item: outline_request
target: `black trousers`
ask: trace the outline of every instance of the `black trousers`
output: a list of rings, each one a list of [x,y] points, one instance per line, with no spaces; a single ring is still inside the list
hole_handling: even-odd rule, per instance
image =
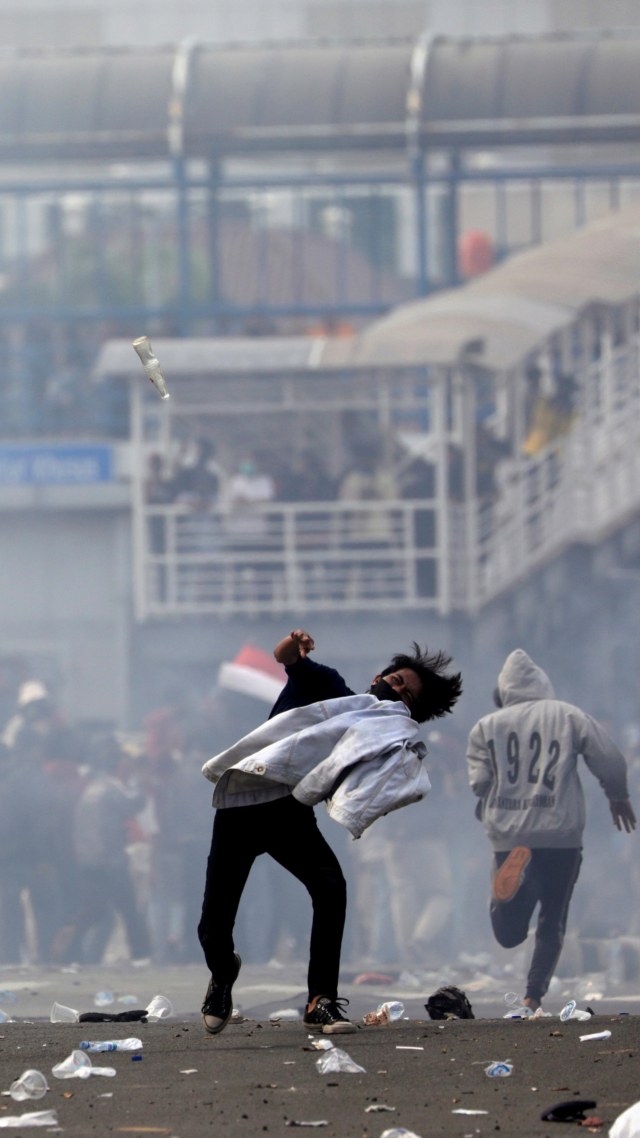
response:
[[[346,913],[346,883],[337,858],[319,830],[312,807],[302,805],[291,796],[257,805],[217,809],[215,816],[211,847],[208,860],[202,913],[198,928],[198,935],[208,968],[217,984],[234,976],[234,951],[233,930],[243,890],[255,859],[262,854],[268,854],[301,882],[310,894],[313,909],[308,974],[309,1000],[317,995],[337,997],[341,947]]]
[[[540,904],[533,954],[528,974],[525,996],[540,1001],[547,991],[563,946],[569,905],[582,860],[582,850],[578,848],[534,849],[521,886],[513,899],[506,903],[491,902],[490,913],[494,935],[502,946],[508,948],[521,944],[527,937],[531,918],[536,905]],[[494,854],[494,869],[498,868],[508,855],[508,851]]]

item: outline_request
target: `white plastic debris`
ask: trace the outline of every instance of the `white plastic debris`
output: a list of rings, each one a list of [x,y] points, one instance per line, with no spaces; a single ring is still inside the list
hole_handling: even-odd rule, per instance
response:
[[[300,1011],[295,1008],[284,1008],[270,1013],[269,1020],[273,1023],[277,1022],[300,1021],[302,1017]]]
[[[146,1008],[148,1020],[157,1020],[169,1017],[173,1015],[173,1006],[170,1000],[165,996],[158,994],[150,1001]]]
[[[50,1022],[54,1023],[65,1022],[78,1022],[80,1013],[74,1009],[61,1004],[55,1001],[51,1007],[50,1016]]]
[[[87,1078],[91,1075],[92,1062],[88,1054],[82,1050],[76,1049],[71,1052],[67,1057],[52,1068],[52,1073],[54,1077],[62,1079],[77,1078]]]
[[[490,1077],[507,1077],[511,1075],[513,1070],[513,1064],[508,1060],[504,1061],[495,1061],[485,1068],[485,1074]]]
[[[40,1126],[57,1126],[58,1122],[57,1116],[55,1110],[47,1110],[43,1111],[28,1112],[18,1116],[4,1116],[0,1117],[0,1128],[18,1127],[22,1128]]]
[[[316,1060],[316,1069],[322,1074],[338,1072],[347,1073],[366,1073],[365,1069],[358,1064],[343,1050],[339,1048],[333,1047]]]
[[[382,1132],[379,1138],[420,1138],[420,1135],[403,1127],[388,1129]]]
[[[378,1006],[375,1012],[368,1012],[363,1017],[363,1023],[367,1025],[387,1025],[402,1018],[405,1010],[403,1002],[397,1001],[386,1001]]]
[[[16,1101],[24,1101],[28,1099],[39,1099],[43,1097],[49,1089],[47,1080],[43,1073],[35,1069],[26,1069],[22,1075],[11,1084],[9,1092],[10,1096]]]
[[[603,1030],[605,1031],[589,1034],[579,1036],[580,1041],[591,1041],[606,1040],[610,1038],[612,1034],[610,1030]]]
[[[155,356],[150,342],[148,336],[143,336],[133,341],[132,345],[139,357],[143,365],[145,371],[149,379],[155,386],[163,400],[169,399],[169,395],[161,368],[158,360]]]
[[[566,1022],[569,1020],[576,1020],[585,1021],[591,1019],[591,1013],[585,1010],[578,1009],[575,1000],[571,999],[565,1005],[560,1012],[559,1017],[562,1022]]]

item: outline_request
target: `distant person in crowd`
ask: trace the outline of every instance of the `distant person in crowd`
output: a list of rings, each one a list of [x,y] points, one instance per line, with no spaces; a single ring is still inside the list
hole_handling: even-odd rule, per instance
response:
[[[422,597],[434,596],[436,591],[436,561],[434,557],[424,555],[423,550],[433,550],[436,542],[436,512],[433,504],[427,507],[421,507],[416,504],[414,511],[414,539],[417,553],[416,570],[416,582],[418,595]],[[420,457],[415,457],[403,472],[401,483],[401,495],[403,499],[419,501],[433,499],[436,492],[436,469],[434,464]]]
[[[205,773],[216,785],[214,792],[215,818],[208,864],[199,936],[211,978],[202,1009],[205,1029],[212,1035],[222,1031],[232,1014],[232,989],[242,963],[234,947],[233,930],[239,905],[253,862],[266,852],[304,884],[311,897],[313,910],[308,973],[308,996],[303,1019],[306,1030],[328,1034],[352,1032],[357,1028],[345,1015],[345,1001],[338,997],[339,968],[346,909],[346,883],[338,860],[318,828],[313,806],[301,803],[290,790],[295,764],[289,757],[287,783],[277,781],[277,771],[270,767],[272,778],[264,777],[235,794],[226,775],[234,767],[245,740],[205,764]],[[425,746],[413,742],[415,730],[410,721],[421,723],[451,711],[461,691],[461,676],[445,673],[450,660],[443,652],[427,656],[414,644],[414,655],[398,655],[373,679],[368,695],[386,703],[383,711],[365,695],[345,700],[344,710],[357,718],[375,710],[386,721],[386,729],[376,721],[376,749],[385,737],[387,772],[379,806],[393,810],[403,803],[402,790],[391,776],[394,754],[408,764],[410,750],[419,768]],[[257,729],[269,736],[301,730],[307,722],[319,724],[311,706],[323,700],[322,729],[326,723],[329,704],[332,709],[331,721],[338,715],[337,701],[354,694],[337,671],[309,659],[315,643],[308,633],[298,628],[277,644],[273,656],[286,668],[287,682],[269,714],[269,724]],[[330,795],[336,796],[338,784],[350,789],[349,771],[334,758],[335,765],[324,776],[331,779]],[[333,753],[345,724],[333,726],[335,737],[322,735],[323,743],[318,742],[318,763]],[[353,790],[350,806],[359,816],[371,787]],[[363,725],[362,747],[372,747],[371,732]],[[247,746],[256,749],[253,734]],[[349,751],[349,766],[353,765],[353,750]],[[349,719],[352,733],[358,724]],[[400,704],[396,712],[388,702]]]
[[[216,460],[216,446],[213,438],[203,435],[197,438],[192,446],[187,446],[180,456],[172,481],[172,488],[174,500],[195,510],[208,508],[217,502],[222,490],[223,472]]]
[[[31,727],[35,733],[44,739],[53,733],[64,721],[61,713],[54,703],[47,687],[41,680],[35,678],[24,681],[19,688],[16,709],[3,729],[2,740],[6,747],[12,748],[20,731],[27,726]]]
[[[239,545],[244,548],[260,547],[268,533],[268,518],[260,508],[263,504],[271,502],[275,499],[276,493],[275,481],[271,475],[261,464],[256,455],[248,454],[239,461],[236,471],[229,479],[226,499],[229,512],[227,523],[227,535],[234,545]]]
[[[597,721],[577,707],[556,698],[548,675],[521,648],[509,653],[499,675],[494,699],[498,707],[477,722],[469,734],[467,757],[470,786],[479,801],[476,812],[485,828],[494,853],[490,916],[495,938],[506,949],[524,943],[535,907],[540,906],[533,953],[523,1003],[535,1013],[547,991],[562,949],[570,901],[580,868],[585,817],[584,796],[578,770],[579,756],[604,789],[615,827],[628,833],[635,829],[636,819],[628,794],[625,757]]]
[[[174,500],[178,508],[175,521],[175,553],[178,559],[175,577],[176,599],[180,602],[198,603],[205,599],[210,576],[212,560],[217,560],[222,546],[222,525],[217,511],[224,493],[224,472],[216,459],[216,444],[209,436],[201,435],[182,449],[172,481]]]
[[[393,522],[390,514],[383,504],[395,501],[401,496],[398,481],[390,467],[384,464],[376,448],[356,453],[353,464],[345,473],[339,484],[337,497],[342,503],[359,502],[373,506],[376,502],[378,507],[365,510],[354,510],[348,516],[346,537],[350,544],[370,548],[387,544],[393,540]]]
[[[571,375],[562,375],[550,381],[551,389],[548,393],[543,392],[542,376],[536,368],[529,373],[531,388],[529,395],[530,411],[527,432],[523,446],[523,453],[528,457],[535,456],[553,441],[567,435],[575,422],[576,414],[576,397],[577,383]]]
[[[239,461],[235,473],[228,480],[226,494],[225,542],[227,550],[236,555],[233,571],[233,586],[237,598],[243,601],[270,601],[273,597],[276,586],[278,565],[266,561],[259,556],[274,545],[278,548],[282,535],[273,532],[272,517],[264,507],[276,499],[276,486],[275,479],[257,454],[247,454]]]
[[[53,797],[55,784],[45,771],[44,762],[46,739],[35,724],[25,723],[17,730],[11,749],[5,749],[0,768],[0,961],[10,964],[50,962],[53,942],[61,922],[62,906],[61,888],[73,887],[73,883],[60,882],[56,857],[59,837],[57,833],[58,818]],[[30,935],[25,907],[26,899],[33,919],[33,929]]]
[[[76,808],[74,823],[74,840],[78,869],[78,902],[75,920],[75,933],[69,948],[70,958],[83,962],[97,963],[101,961],[117,915],[121,917],[125,927],[130,955],[134,964],[141,964],[149,960],[151,954],[149,936],[145,918],[140,910],[134,890],[127,848],[128,824],[146,805],[146,797],[142,791],[124,782],[119,774],[124,751],[114,734],[104,734],[93,741],[89,755],[92,770]]]
[[[294,452],[283,474],[278,496],[282,501],[303,502],[329,501],[335,498],[336,488],[336,480],[330,475],[322,458],[314,450]]]

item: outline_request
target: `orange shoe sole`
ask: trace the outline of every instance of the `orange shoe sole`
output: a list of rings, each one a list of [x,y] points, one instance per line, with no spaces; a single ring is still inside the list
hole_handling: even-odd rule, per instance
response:
[[[497,871],[493,879],[492,888],[492,897],[499,902],[508,902],[514,898],[522,883],[524,873],[531,859],[531,850],[525,846],[512,849],[507,857]]]

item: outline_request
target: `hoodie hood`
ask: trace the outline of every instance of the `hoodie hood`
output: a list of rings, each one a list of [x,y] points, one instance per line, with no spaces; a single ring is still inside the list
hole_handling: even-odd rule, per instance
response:
[[[523,649],[516,649],[507,657],[498,677],[498,690],[504,707],[517,703],[532,700],[555,699],[554,689],[549,678],[542,668],[535,664],[529,655]]]

